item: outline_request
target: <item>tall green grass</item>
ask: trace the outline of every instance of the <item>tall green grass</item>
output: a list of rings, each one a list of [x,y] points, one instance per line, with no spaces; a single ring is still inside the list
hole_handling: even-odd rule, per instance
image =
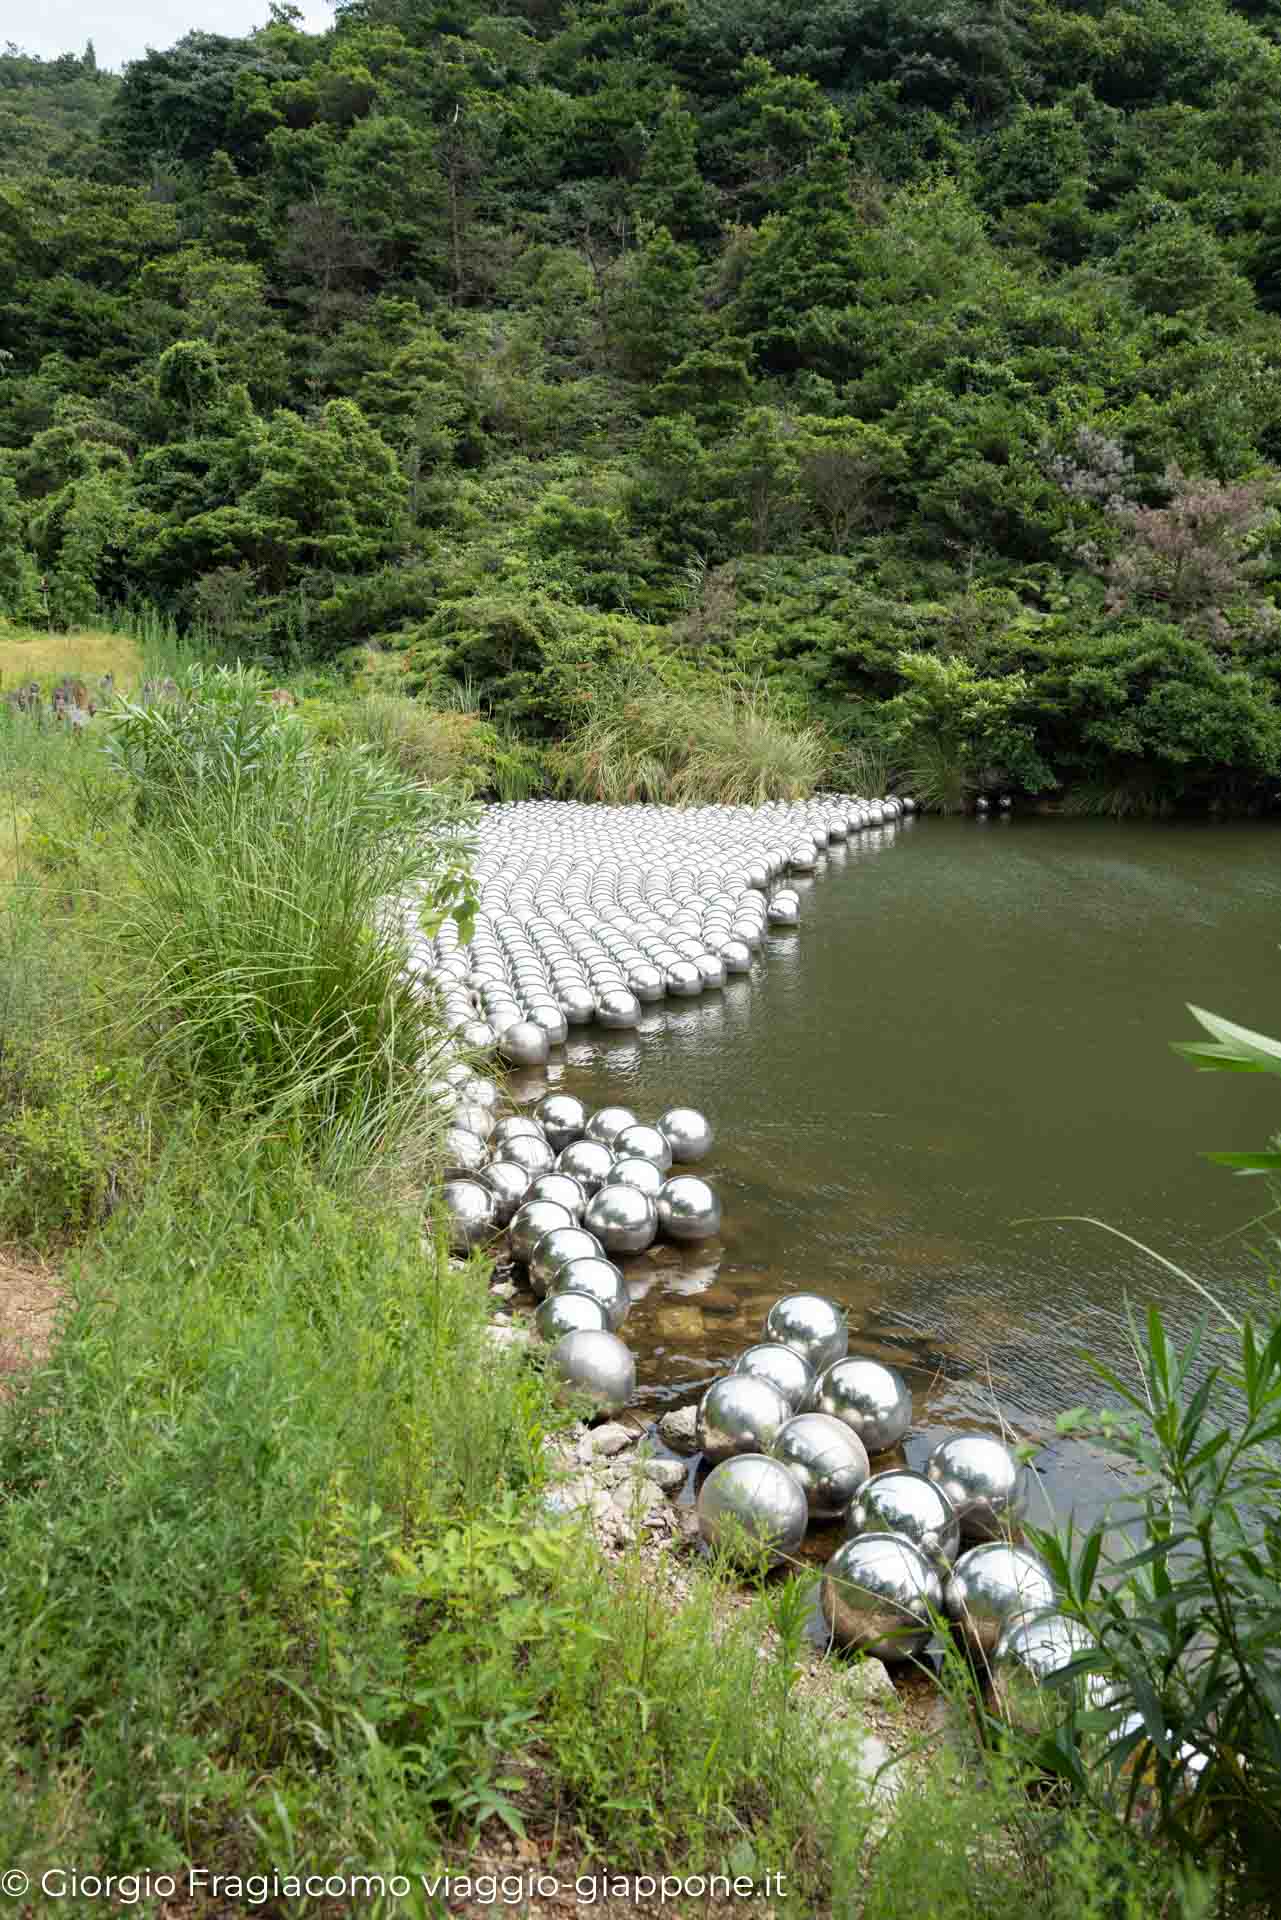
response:
[[[617,804],[641,801],[677,805],[758,804],[771,799],[799,799],[812,794],[823,779],[829,760],[829,743],[816,727],[800,725],[762,683],[677,685],[648,667],[622,667],[592,683],[587,717],[554,755],[562,791],[582,798]]]

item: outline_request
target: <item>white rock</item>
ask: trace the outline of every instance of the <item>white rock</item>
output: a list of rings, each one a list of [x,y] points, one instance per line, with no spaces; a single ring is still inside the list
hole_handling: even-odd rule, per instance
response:
[[[676,1493],[685,1486],[688,1469],[682,1461],[663,1458],[654,1458],[644,1462],[640,1470],[644,1478],[666,1493]]]
[[[675,1453],[690,1455],[697,1451],[697,1407],[692,1405],[665,1413],[658,1422],[658,1431],[665,1444]]]
[[[530,1344],[531,1336],[527,1329],[510,1325],[490,1324],[484,1330],[486,1340],[492,1346],[499,1349],[518,1350],[527,1348]]]
[[[592,1451],[595,1456],[610,1457],[619,1454],[631,1445],[635,1436],[630,1430],[617,1422],[609,1422],[591,1431],[589,1437]]]

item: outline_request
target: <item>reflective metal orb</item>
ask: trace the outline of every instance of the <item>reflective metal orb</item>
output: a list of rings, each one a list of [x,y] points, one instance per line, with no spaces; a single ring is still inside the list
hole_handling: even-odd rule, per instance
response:
[[[497,1223],[505,1227],[525,1200],[531,1180],[530,1171],[513,1162],[502,1160],[489,1163],[479,1177],[495,1196]]]
[[[738,1555],[750,1563],[763,1548],[775,1562],[795,1554],[804,1541],[809,1517],[805,1492],[797,1478],[780,1462],[761,1453],[744,1453],[716,1465],[699,1490],[696,1511],[700,1535],[709,1546],[732,1557]]]
[[[896,1368],[875,1360],[850,1355],[831,1364],[816,1380],[809,1402],[810,1409],[838,1418],[860,1436],[869,1454],[878,1454],[898,1444],[911,1426],[912,1400],[910,1388]]]
[[[495,1129],[495,1118],[491,1109],[479,1103],[464,1100],[455,1107],[451,1117],[454,1126],[465,1130],[482,1139],[487,1139]]]
[[[942,1490],[922,1474],[908,1469],[890,1469],[870,1477],[860,1489],[845,1517],[846,1538],[887,1531],[907,1537],[942,1574],[949,1570],[960,1548],[960,1528],[956,1515]]]
[[[637,998],[628,988],[619,986],[607,988],[599,995],[596,1005],[597,1019],[602,1026],[612,1028],[635,1027],[640,1020],[640,1003]]]
[[[498,1038],[498,1049],[502,1057],[512,1065],[523,1066],[541,1065],[548,1060],[550,1048],[549,1039],[545,1030],[529,1020],[519,1020],[503,1029]]]
[[[654,1200],[632,1186],[612,1184],[607,1181],[589,1201],[584,1214],[584,1227],[596,1235],[607,1252],[624,1254],[641,1252],[653,1243],[658,1231],[658,1216]]]
[[[556,1170],[570,1174],[580,1185],[589,1199],[603,1185],[614,1163],[614,1156],[609,1148],[599,1141],[584,1138],[573,1142],[561,1152],[556,1161]]]
[[[712,1383],[699,1403],[696,1427],[698,1447],[713,1464],[739,1453],[770,1452],[779,1430],[791,1417],[791,1408],[782,1395],[766,1381],[735,1372]]]
[[[618,1158],[638,1158],[650,1160],[665,1172],[672,1166],[672,1155],[670,1145],[665,1136],[656,1128],[637,1123],[622,1130],[610,1144]]]
[[[794,1411],[799,1409],[806,1400],[815,1379],[814,1372],[802,1355],[792,1348],[778,1344],[758,1344],[746,1350],[736,1362],[734,1371],[765,1380],[784,1396]]]
[[[704,983],[701,971],[693,962],[682,958],[678,958],[667,965],[665,977],[667,992],[676,997],[692,997],[703,992]]]
[[[763,1330],[763,1341],[789,1346],[802,1355],[816,1372],[821,1372],[846,1354],[848,1346],[848,1323],[844,1309],[827,1298],[811,1294],[797,1294],[780,1299],[770,1308]]]
[[[549,1291],[560,1270],[571,1261],[591,1257],[603,1257],[603,1250],[596,1236],[578,1226],[553,1227],[538,1243],[529,1261],[530,1282],[535,1293],[540,1297]]]
[[[944,1587],[944,1607],[973,1651],[985,1655],[992,1654],[1004,1630],[1017,1616],[1038,1614],[1054,1608],[1055,1590],[1050,1570],[1040,1558],[1029,1551],[995,1540],[971,1548],[959,1556]]]
[[[452,1247],[461,1251],[483,1243],[492,1237],[497,1227],[494,1195],[477,1181],[466,1179],[446,1181],[442,1188],[442,1201],[447,1219],[449,1240]]]
[[[974,1431],[950,1436],[933,1449],[926,1466],[926,1474],[944,1492],[958,1515],[963,1539],[971,1541],[998,1539],[1014,1533],[1026,1509],[1028,1494],[1027,1475],[1006,1446],[990,1435]]]
[[[505,1146],[509,1141],[518,1137],[530,1137],[542,1140],[546,1138],[541,1122],[527,1116],[517,1114],[503,1117],[494,1125],[492,1139],[495,1149]]]
[[[713,1129],[704,1115],[692,1108],[674,1107],[665,1111],[658,1119],[657,1128],[668,1142],[671,1161],[678,1164],[688,1164],[703,1160],[711,1150],[714,1139]]]
[[[586,1139],[611,1148],[617,1136],[628,1128],[638,1124],[636,1115],[628,1109],[620,1106],[607,1106],[592,1113],[586,1122],[583,1132]]]
[[[567,1094],[554,1092],[545,1096],[534,1111],[551,1146],[558,1153],[583,1134],[587,1123],[587,1110],[582,1102]]]
[[[575,1226],[574,1216],[567,1208],[548,1199],[526,1200],[509,1223],[508,1241],[513,1260],[528,1266],[539,1241],[554,1228]]]
[[[606,1177],[605,1186],[624,1185],[647,1195],[650,1199],[655,1201],[665,1182],[665,1172],[652,1161],[632,1157],[615,1160]]]
[[[535,1329],[542,1341],[553,1345],[567,1334],[576,1331],[594,1331],[609,1330],[605,1309],[598,1300],[581,1292],[561,1292],[548,1295],[541,1303],[534,1316]]]
[[[574,1393],[587,1396],[600,1412],[617,1412],[627,1406],[634,1397],[636,1381],[635,1363],[631,1351],[616,1335],[607,1331],[579,1330],[563,1336],[550,1351],[549,1365]]]
[[[588,1198],[579,1182],[570,1175],[557,1171],[541,1174],[533,1179],[525,1196],[526,1201],[541,1200],[551,1201],[567,1209],[573,1217],[575,1224],[579,1223]]]
[[[599,1256],[587,1256],[570,1260],[559,1267],[548,1290],[548,1297],[563,1292],[574,1292],[588,1295],[600,1305],[605,1315],[605,1324],[610,1331],[618,1332],[627,1317],[630,1306],[630,1298],[626,1284],[618,1268],[611,1262]]]
[[[1042,1683],[1082,1654],[1094,1650],[1097,1644],[1081,1623],[1057,1612],[1035,1618],[1017,1617],[1010,1622],[996,1644],[991,1663],[994,1697],[1008,1720],[1027,1734],[1035,1734],[1064,1716],[1065,1711],[1107,1707],[1113,1690],[1103,1673],[1082,1673],[1065,1687],[1042,1691]]]
[[[660,1190],[657,1200],[657,1211],[660,1230],[671,1239],[684,1242],[695,1241],[714,1236],[719,1230],[721,1221],[719,1200],[710,1186],[699,1178],[681,1175],[668,1179]]]
[[[937,1572],[910,1540],[895,1534],[871,1534],[843,1543],[826,1566],[820,1586],[820,1604],[833,1638],[842,1646],[875,1656],[888,1663],[917,1657],[925,1651],[934,1631],[932,1615],[942,1611],[942,1589]]]
[[[447,1174],[464,1175],[481,1172],[489,1157],[489,1152],[484,1140],[467,1130],[459,1127],[451,1127],[446,1134],[444,1144],[444,1166]]]
[[[811,1516],[819,1520],[835,1518],[844,1511],[870,1473],[868,1455],[861,1441],[847,1426],[822,1413],[801,1413],[788,1420],[778,1432],[769,1452],[795,1473],[805,1490]]]
[[[545,1139],[523,1134],[505,1142],[501,1149],[501,1155],[504,1160],[525,1168],[533,1178],[552,1169],[555,1164],[555,1157],[552,1147]]]

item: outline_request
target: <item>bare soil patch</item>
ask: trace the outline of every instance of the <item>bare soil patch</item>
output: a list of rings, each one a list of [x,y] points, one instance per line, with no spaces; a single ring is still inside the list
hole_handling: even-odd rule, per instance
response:
[[[10,1249],[0,1249],[0,1398],[8,1393],[14,1376],[41,1362],[47,1356],[58,1309],[63,1297],[63,1288],[56,1270]]]

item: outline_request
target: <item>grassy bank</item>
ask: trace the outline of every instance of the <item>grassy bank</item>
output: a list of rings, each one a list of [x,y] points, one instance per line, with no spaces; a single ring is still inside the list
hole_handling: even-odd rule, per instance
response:
[[[968,1744],[904,1783],[888,1827],[859,1760],[857,1687],[836,1667],[822,1693],[800,1685],[806,1581],[771,1578],[733,1601],[717,1569],[687,1568],[685,1604],[674,1609],[640,1556],[609,1565],[584,1532],[540,1512],[548,1436],[567,1423],[536,1368],[490,1347],[485,1261],[452,1262],[433,1230],[433,1134],[415,1066],[436,1040],[430,1008],[403,995],[399,938],[373,915],[381,894],[425,883],[440,914],[468,907],[455,800],[406,778],[397,757],[317,742],[301,718],[278,714],[246,675],[204,675],[188,708],[134,712],[106,739],[33,729],[11,768],[34,822],[3,900],[4,1047],[0,1080],[0,1240],[57,1262],[66,1299],[56,1343],[0,1408],[1,1857],[33,1876],[72,1860],[96,1871],[402,1873],[537,1862],[563,1873],[721,1873],[774,1884],[775,1913],[1069,1920],[1199,1914],[1198,1897],[1128,1829],[1063,1799],[1030,1794],[1027,1771],[995,1765]],[[383,1903],[385,1912],[443,1912],[421,1889]],[[323,1899],[265,1906],[281,1913],[326,1910]]]

